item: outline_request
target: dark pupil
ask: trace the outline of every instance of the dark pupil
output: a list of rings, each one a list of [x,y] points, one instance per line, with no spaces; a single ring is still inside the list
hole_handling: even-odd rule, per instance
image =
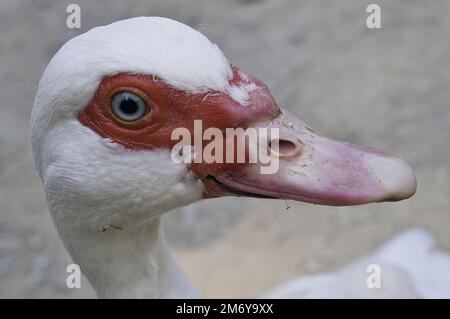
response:
[[[138,105],[136,101],[127,97],[125,99],[121,101],[120,107],[123,113],[130,115],[135,114],[138,110]]]

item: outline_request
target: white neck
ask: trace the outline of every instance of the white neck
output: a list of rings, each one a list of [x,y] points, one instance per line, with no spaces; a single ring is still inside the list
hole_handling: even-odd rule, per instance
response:
[[[160,223],[160,216],[131,229],[119,229],[111,227],[103,231],[86,234],[62,234],[64,230],[58,227],[65,243],[75,262],[80,265],[83,272],[89,280],[100,298],[195,298],[199,297],[197,293],[181,270],[179,269],[164,240]]]

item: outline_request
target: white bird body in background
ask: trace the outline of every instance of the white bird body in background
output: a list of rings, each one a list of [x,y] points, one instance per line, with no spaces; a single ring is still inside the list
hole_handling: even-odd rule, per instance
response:
[[[326,205],[353,205],[407,199],[416,192],[416,180],[409,166],[399,158],[376,150],[338,142],[317,135],[295,116],[280,109],[265,84],[229,63],[219,48],[200,33],[185,25],[169,19],[156,17],[138,17],[95,28],[67,42],[51,60],[41,79],[32,112],[32,141],[36,165],[43,183],[54,223],[69,253],[82,270],[100,297],[122,298],[189,298],[198,296],[171,256],[160,229],[160,220],[163,213],[205,198],[225,196],[245,196],[290,199]],[[204,130],[214,128],[224,132],[227,128],[276,128],[280,136],[268,142],[269,148],[279,143],[279,149],[273,148],[270,157],[279,159],[279,171],[269,175],[260,174],[261,163],[181,163],[174,161],[171,152],[176,143],[171,135],[179,127],[193,131],[194,120],[202,120]]]
[[[279,287],[264,295],[265,298],[450,298],[450,254],[438,250],[430,233],[423,229],[412,229],[403,232],[388,241],[373,253],[347,265],[334,273],[329,273],[299,278]],[[378,266],[381,281],[378,287],[366,283],[372,272],[368,265],[374,265]]]

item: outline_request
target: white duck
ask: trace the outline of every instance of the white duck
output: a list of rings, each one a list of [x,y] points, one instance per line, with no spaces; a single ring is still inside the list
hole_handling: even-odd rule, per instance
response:
[[[264,84],[230,64],[216,45],[200,33],[185,25],[169,19],[156,17],[141,17],[121,21],[91,30],[67,42],[51,60],[40,82],[32,113],[32,139],[36,165],[43,183],[54,222],[60,236],[73,259],[80,267],[100,297],[183,298],[198,296],[171,256],[160,231],[160,218],[164,212],[206,198],[224,196],[249,196],[291,199],[326,205],[352,205],[408,198],[416,192],[416,180],[409,166],[401,159],[375,150],[337,142],[318,136],[293,115],[280,110]],[[280,169],[275,175],[259,175],[260,164],[175,163],[171,158],[171,149],[176,142],[171,140],[171,132],[178,127],[192,129],[194,119],[202,119],[204,128],[269,127],[280,128]]]

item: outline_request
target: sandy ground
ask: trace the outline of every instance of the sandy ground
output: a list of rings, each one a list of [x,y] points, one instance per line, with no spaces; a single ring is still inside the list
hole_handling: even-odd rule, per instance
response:
[[[271,89],[280,106],[295,112],[319,133],[350,142],[367,145],[398,154],[408,161],[417,173],[419,186],[417,195],[409,201],[348,208],[323,207],[291,202],[289,210],[285,201],[238,199],[209,200],[166,215],[166,231],[177,258],[195,285],[207,297],[255,297],[279,283],[297,276],[334,270],[375,248],[392,235],[406,228],[420,226],[431,231],[442,248],[450,250],[450,171],[449,167],[450,105],[450,1],[375,1],[382,7],[382,29],[370,30],[365,27],[367,1],[288,0],[278,1],[259,0],[209,1],[76,1],[82,7],[82,30],[70,30],[65,27],[65,6],[72,1],[24,0],[3,0],[0,6],[0,297],[44,298],[49,297],[94,297],[92,290],[84,280],[81,290],[68,290],[65,285],[65,267],[70,261],[53,227],[40,184],[33,167],[29,138],[29,116],[38,81],[49,59],[66,40],[93,27],[124,18],[142,15],[158,15],[174,18],[201,30],[221,47],[230,61],[264,81]]]

